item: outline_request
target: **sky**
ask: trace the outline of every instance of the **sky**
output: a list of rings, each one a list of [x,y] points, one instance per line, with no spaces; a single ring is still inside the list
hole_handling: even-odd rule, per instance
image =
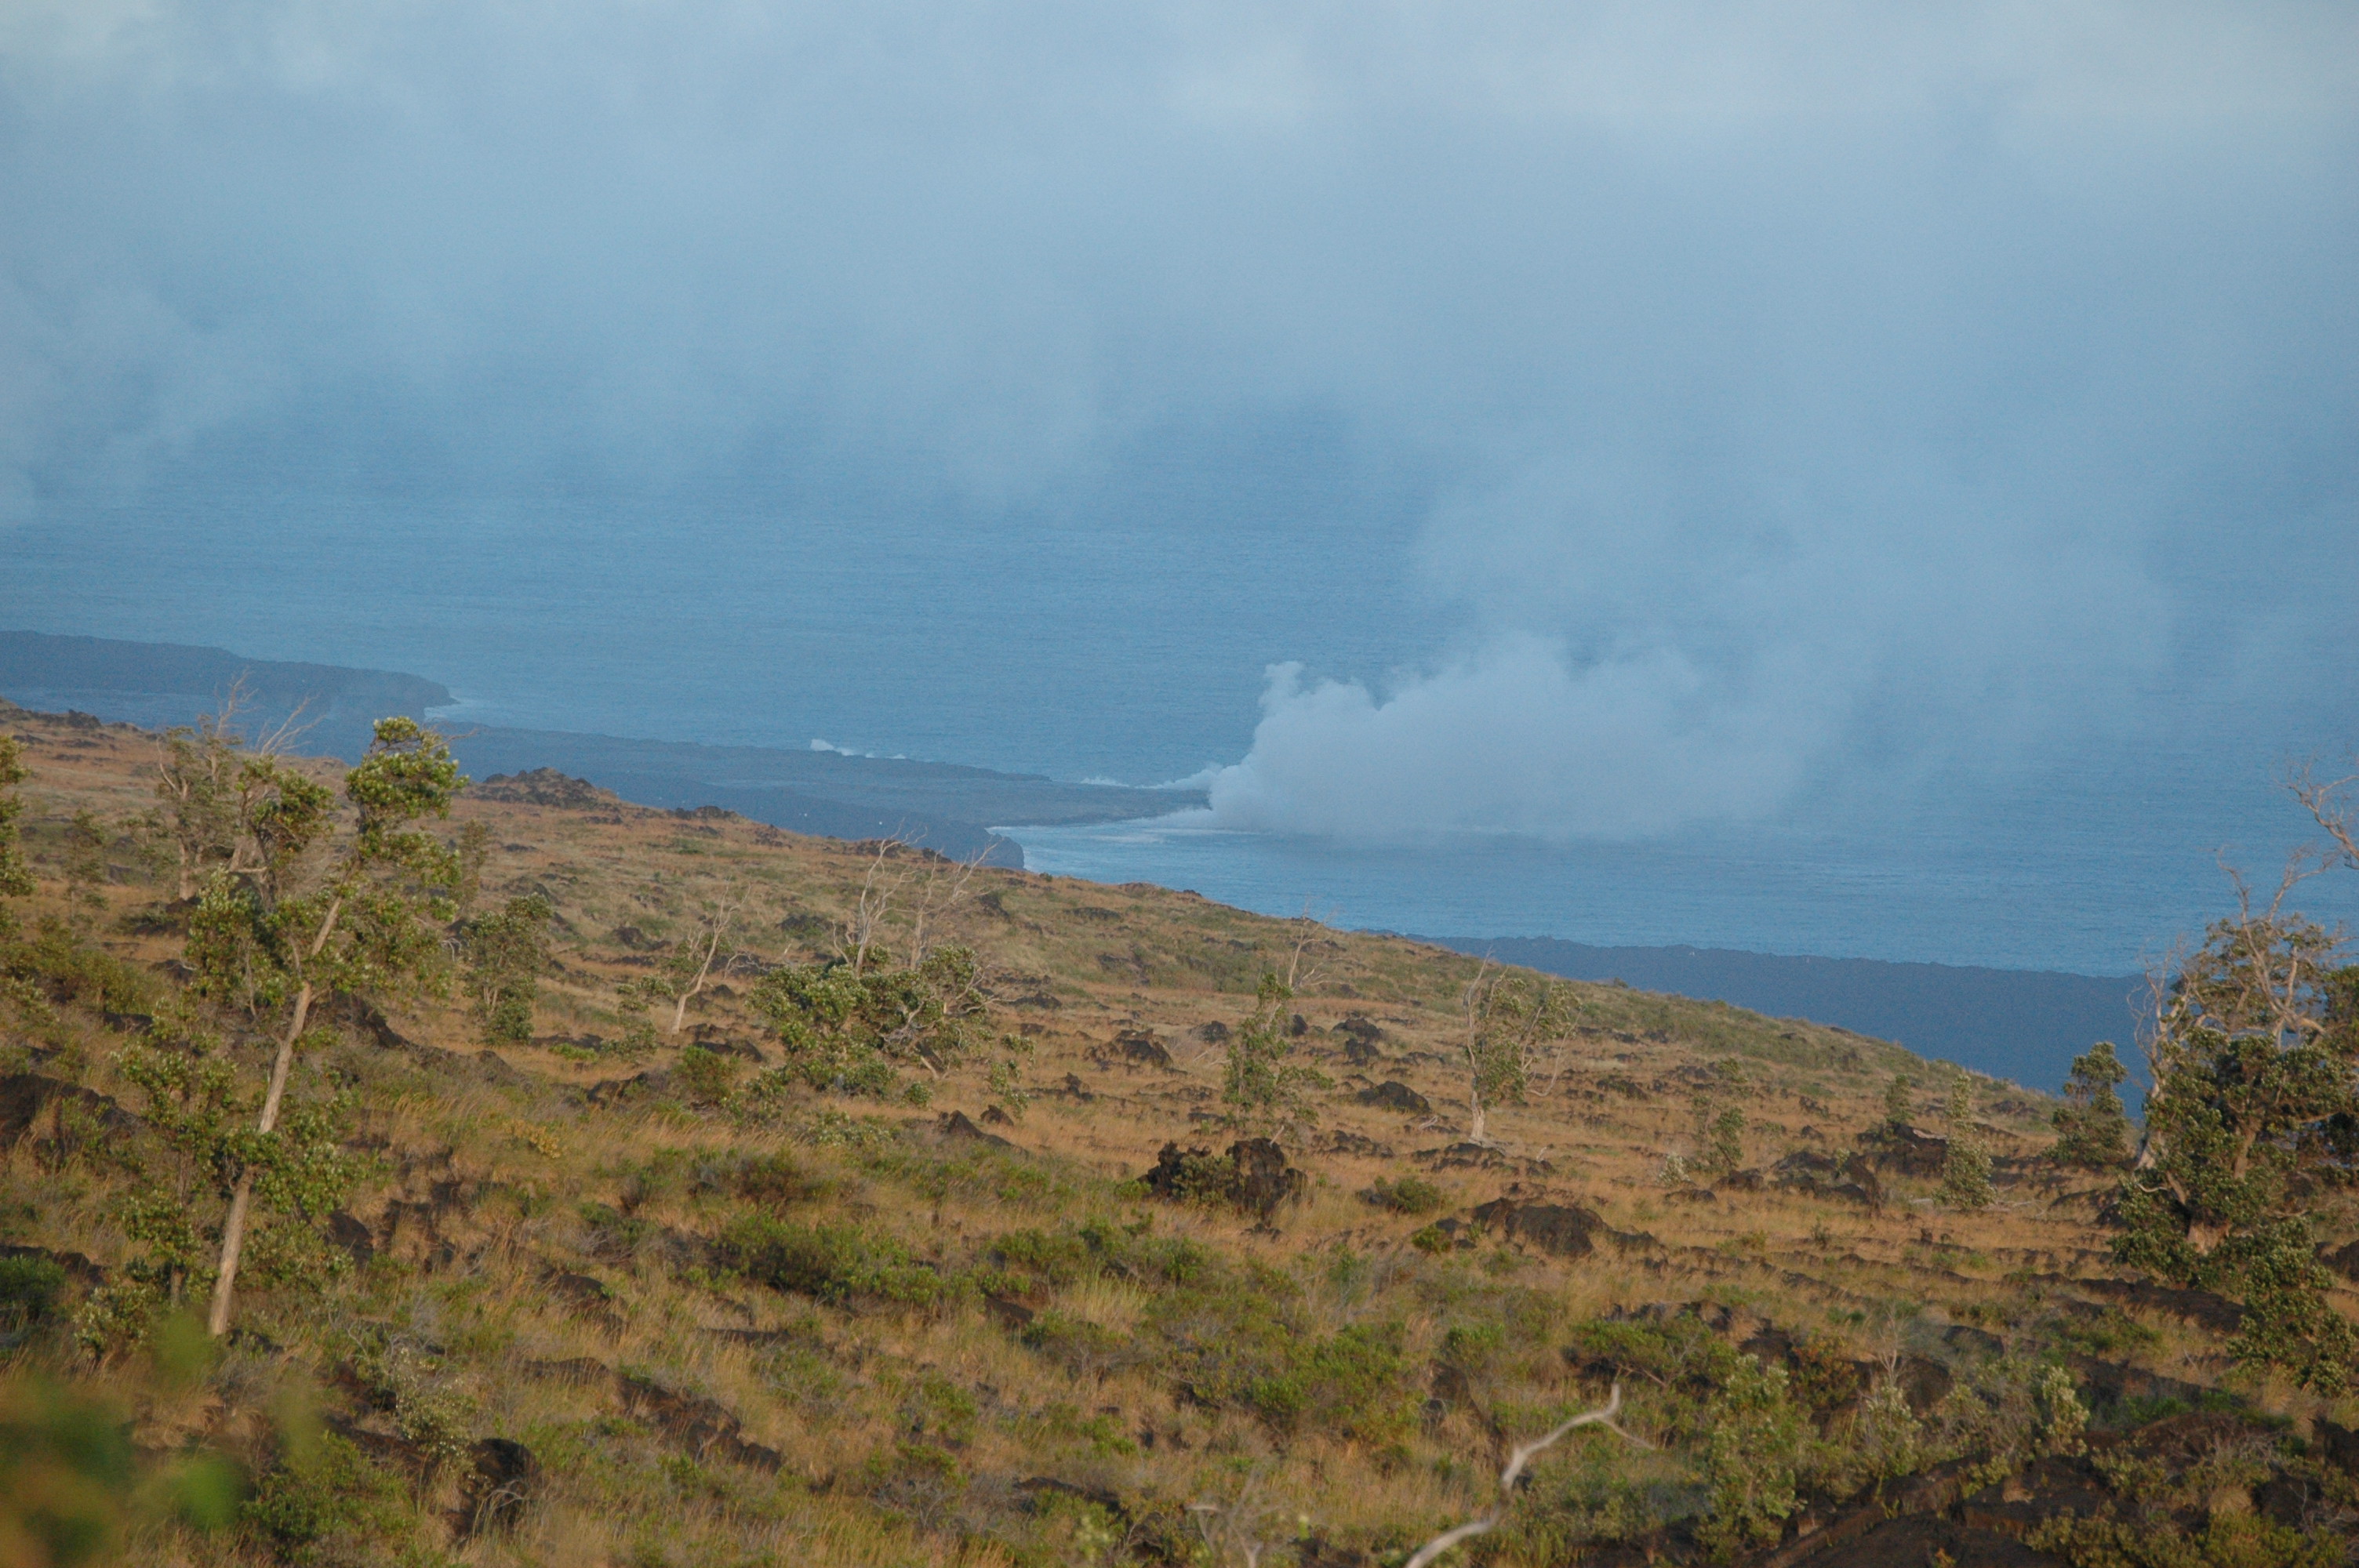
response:
[[[105,538],[82,569],[186,543],[209,506],[259,487],[393,534],[365,556],[390,583],[413,514],[537,506],[536,548],[648,562],[815,553],[987,562],[1042,605],[979,630],[961,665],[1058,638],[1055,600],[1119,590],[1128,623],[1076,725],[1170,733],[1101,760],[1137,783],[1204,765],[1216,821],[1362,840],[1447,828],[1612,838],[2006,788],[2151,750],[2263,757],[2358,743],[2359,12],[2344,5],[1998,4],[706,4],[20,0],[0,12],[0,539]],[[336,564],[300,535],[244,578],[256,608],[311,593]],[[0,622],[71,631],[62,601],[10,604],[0,582]],[[978,675],[957,702],[1025,704]]]

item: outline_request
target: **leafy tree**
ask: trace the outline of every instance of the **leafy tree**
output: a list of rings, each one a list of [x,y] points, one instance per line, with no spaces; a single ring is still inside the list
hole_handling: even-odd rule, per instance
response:
[[[466,921],[460,926],[461,945],[468,968],[467,988],[472,1008],[488,1044],[527,1044],[531,1036],[538,979],[549,964],[548,930],[556,912],[547,897],[535,893],[510,898],[499,912]]]
[[[2350,1324],[2324,1301],[2330,1281],[2316,1259],[2306,1189],[2351,1177],[2359,1106],[2353,1072],[2359,1062],[2359,970],[2337,964],[2337,941],[2315,924],[2272,907],[2256,914],[2247,903],[2238,916],[2214,924],[2203,946],[2185,961],[2167,989],[2149,1053],[2154,1087],[2147,1101],[2147,1134],[2137,1164],[2121,1182],[2115,1258],[2181,1285],[2214,1290],[2243,1299],[2246,1314],[2234,1351],[2244,1360],[2284,1366],[2303,1383],[2331,1394],[2347,1386],[2359,1341]]]
[[[770,1022],[789,1059],[768,1081],[799,1081],[813,1088],[887,1098],[903,1093],[897,1068],[915,1065],[937,1077],[980,1044],[988,1005],[977,985],[974,956],[963,947],[940,947],[916,968],[856,968],[850,961],[782,968],[765,977],[749,996],[753,1008]],[[873,944],[865,955],[872,964],[878,953]]]
[[[1988,1206],[1994,1200],[1991,1157],[1980,1136],[1969,1125],[1952,1127],[1943,1167],[1940,1194],[1942,1200],[1959,1209],[1978,1210]]]
[[[989,1068],[988,1086],[993,1095],[1011,1119],[1022,1120],[1033,1097],[1023,1079],[1023,1064],[1033,1053],[1033,1043],[1019,1033],[1004,1033],[999,1041],[1001,1054]]]
[[[342,1146],[343,1105],[340,1100],[291,1104],[272,1131],[258,1134],[250,1124],[255,1100],[219,1039],[189,1008],[167,1007],[146,1035],[117,1058],[124,1076],[144,1096],[142,1139],[118,1154],[141,1178],[116,1203],[114,1218],[142,1252],[128,1262],[106,1307],[84,1324],[85,1339],[101,1357],[143,1336],[157,1311],[178,1305],[192,1287],[202,1288],[223,1224],[242,1183],[250,1185],[249,1207],[259,1219],[245,1250],[250,1270],[276,1286],[332,1277],[344,1266],[344,1254],[329,1245],[321,1227],[349,1191],[354,1172]]]
[[[1891,1127],[1897,1129],[1909,1126],[1914,1121],[1915,1107],[1913,1098],[1914,1082],[1909,1074],[1897,1074],[1887,1089],[1886,1096],[1886,1121]]]
[[[1995,1198],[1991,1177],[1992,1162],[1988,1150],[1973,1120],[1973,1091],[1972,1076],[1959,1070],[1951,1077],[1944,1112],[1949,1134],[1940,1189],[1941,1200],[1960,1209],[1978,1210],[1988,1206]]]
[[[1324,1077],[1312,1069],[1288,1062],[1293,1049],[1286,1005],[1295,993],[1275,972],[1267,972],[1258,985],[1255,1012],[1230,1033],[1221,1099],[1231,1108],[1231,1119],[1240,1126],[1272,1126],[1306,1123],[1316,1119],[1310,1094],[1327,1084]]]
[[[217,1034],[201,1027],[190,1011],[173,1008],[117,1059],[124,1076],[144,1095],[143,1120],[160,1151],[160,1159],[143,1162],[142,1180],[122,1203],[116,1218],[127,1236],[144,1246],[146,1255],[128,1267],[134,1277],[176,1303],[193,1275],[204,1271],[207,1251],[199,1222],[207,1195],[216,1194],[225,1202],[241,1173],[241,1125],[253,1108],[239,1093],[238,1073]]]
[[[2117,1087],[2128,1078],[2110,1042],[2100,1042],[2074,1060],[2063,1091],[2065,1103],[2055,1112],[2054,1124],[2060,1136],[2050,1151],[2050,1157],[2060,1164],[2092,1170],[2113,1170],[2129,1162],[2129,1122]]]
[[[452,796],[466,784],[440,737],[404,717],[378,720],[368,753],[345,775],[343,794],[353,813],[351,832],[331,846],[338,817],[333,793],[275,756],[245,758],[236,778],[237,843],[229,866],[213,871],[190,925],[188,957],[204,993],[272,1022],[278,1045],[256,1123],[255,1139],[268,1141],[279,1127],[288,1078],[316,1001],[332,993],[379,989],[426,977],[437,967],[460,870],[454,852],[416,825],[423,818],[447,816]],[[242,1162],[225,1218],[209,1327],[216,1337],[226,1330],[257,1176],[272,1167],[250,1159]]]
[[[1795,1461],[1802,1433],[1801,1415],[1790,1396],[1788,1373],[1782,1366],[1765,1367],[1756,1357],[1739,1357],[1713,1400],[1708,1420],[1709,1444],[1705,1465],[1710,1511],[1697,1536],[1714,1561],[1727,1561],[1752,1548],[1775,1544],[1786,1518],[1798,1507]]]
[[[1722,1175],[1735,1172],[1743,1165],[1743,1135],[1748,1123],[1745,1114],[1738,1107],[1725,1107],[1713,1113],[1708,1104],[1701,1108],[1701,1133],[1699,1163],[1703,1169]]]
[[[1562,1037],[1571,1027],[1571,1015],[1563,989],[1547,980],[1493,974],[1486,962],[1461,997],[1465,1027],[1462,1048],[1467,1072],[1471,1141],[1487,1141],[1487,1111],[1499,1104],[1523,1104],[1527,1093],[1532,1062],[1541,1047]]]

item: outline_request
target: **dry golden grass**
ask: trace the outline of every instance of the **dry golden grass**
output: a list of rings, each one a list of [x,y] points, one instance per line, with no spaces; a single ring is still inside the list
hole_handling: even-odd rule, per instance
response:
[[[1981,1213],[1945,1209],[1928,1183],[1900,1181],[1882,1211],[1776,1191],[1674,1192],[1665,1162],[1694,1152],[1699,1100],[1745,1110],[1745,1163],[1763,1168],[1797,1148],[1839,1152],[1880,1119],[1893,1073],[1929,1069],[1900,1048],[1823,1026],[1611,987],[1574,985],[1580,1028],[1539,1064],[1529,1101],[1494,1112],[1490,1162],[1459,1166],[1435,1155],[1464,1137],[1459,998],[1474,961],[1403,940],[1261,918],[1172,892],[981,869],[947,927],[984,963],[1001,1026],[1030,1040],[1033,1099],[1005,1156],[931,1144],[925,1126],[954,1110],[982,1121],[994,1101],[977,1064],[944,1075],[927,1111],[811,1099],[870,1127],[896,1158],[740,1122],[658,1093],[600,1107],[589,1087],[672,1065],[690,1035],[665,1038],[644,1060],[585,1059],[569,1037],[624,1035],[614,987],[647,970],[647,945],[686,934],[697,899],[742,891],[748,952],[765,962],[805,960],[857,900],[872,853],[743,821],[612,806],[570,811],[465,796],[455,816],[489,832],[485,896],[545,892],[560,915],[535,1044],[486,1054],[452,1000],[397,999],[388,1016],[423,1057],[353,1038],[326,1064],[356,1086],[352,1140],[365,1173],[347,1206],[377,1238],[375,1261],[314,1292],[250,1294],[240,1320],[264,1337],[232,1351],[202,1391],[143,1400],[148,1438],[255,1440],[275,1391],[300,1388],[362,1434],[391,1430],[339,1382],[345,1344],[369,1325],[429,1347],[477,1434],[522,1440],[545,1467],[536,1503],[516,1534],[453,1541],[440,1521],[461,1495],[452,1472],[424,1483],[389,1563],[997,1564],[1107,1561],[1108,1543],[1016,1484],[1044,1476],[1185,1528],[1188,1504],[1266,1507],[1272,1533],[1397,1544],[1484,1504],[1495,1433],[1462,1408],[1376,1444],[1196,1401],[1144,1355],[1060,1366],[968,1293],[933,1309],[829,1305],[765,1289],[698,1259],[695,1247],[745,1205],[693,1181],[696,1160],[744,1152],[789,1154],[828,1190],[788,1217],[864,1226],[949,1271],[975,1268],[1005,1232],[1106,1221],[1291,1280],[1310,1325],[1397,1324],[1408,1365],[1428,1368],[1450,1329],[1524,1301],[1558,1326],[1643,1303],[1715,1299],[1864,1357],[1919,1345],[1940,1325],[2024,1319],[2027,1277],[2103,1271],[2088,1180],[2019,1175]],[[1268,1227],[1227,1212],[1152,1204],[1125,1186],[1169,1141],[1218,1149],[1222,1052],[1195,1031],[1245,1017],[1257,979],[1299,951],[1318,975],[1299,995],[1302,1057],[1332,1077],[1313,1134],[1288,1142],[1312,1185]],[[151,738],[15,713],[27,749],[29,844],[48,862],[73,809],[124,822],[147,808]],[[1650,1242],[1571,1260],[1496,1244],[1430,1257],[1410,1244],[1430,1220],[1373,1207],[1361,1192],[1415,1172],[1441,1187],[1451,1217],[1495,1197],[1582,1205]],[[8,1236],[115,1264],[126,1254],[103,1171],[45,1166],[28,1139],[0,1156]],[[721,1407],[777,1468],[717,1457],[617,1394],[624,1373]],[[1135,1340],[1156,1305],[1147,1285],[1102,1273],[1030,1291],[1024,1303]],[[1539,1418],[1585,1399],[1566,1359],[1538,1341],[1489,1374],[1494,1415]],[[109,1059],[121,1039],[71,1008],[29,1047],[102,1093],[129,1096]],[[1978,1117],[2004,1171],[2047,1143],[2042,1097],[1980,1080]],[[119,919],[168,892],[126,875],[87,924],[107,950],[146,968],[169,964],[178,938],[128,934]],[[2220,1342],[2171,1319],[2139,1314],[2156,1338],[2136,1359],[2189,1382],[2221,1380]],[[690,1006],[689,1023],[776,1056],[733,974]],[[148,1540],[154,1562],[243,1562],[246,1546],[165,1532]],[[1358,1102],[1356,1090],[1389,1079],[1428,1097],[1434,1113],[1412,1118]],[[1109,1048],[1118,1032],[1145,1029],[1172,1050],[1173,1069],[1128,1065]],[[1354,1068],[1333,1025],[1356,1014],[1382,1029],[1381,1061]],[[956,1484],[893,1477],[911,1444],[952,1454]],[[2273,1383],[2252,1390],[2264,1407],[2307,1418],[2329,1407]],[[551,1282],[557,1273],[595,1281],[609,1301],[589,1307]],[[628,1214],[630,1237],[601,1229],[588,1205]]]

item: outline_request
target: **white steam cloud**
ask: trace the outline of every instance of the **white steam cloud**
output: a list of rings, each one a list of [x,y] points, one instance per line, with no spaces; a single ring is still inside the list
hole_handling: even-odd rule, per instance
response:
[[[1560,646],[1519,634],[1379,697],[1357,682],[1305,682],[1296,664],[1274,668],[1250,755],[1210,779],[1212,818],[1223,826],[1368,838],[1410,832],[1460,830],[1621,836],[1664,830],[1702,816],[1741,819],[1777,808],[1795,785],[1813,739],[1798,703],[1727,701],[1703,672],[1672,650],[1614,657],[1575,670]]]

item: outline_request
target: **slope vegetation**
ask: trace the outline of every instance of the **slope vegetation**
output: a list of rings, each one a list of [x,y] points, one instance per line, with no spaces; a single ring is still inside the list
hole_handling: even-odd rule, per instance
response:
[[[718,811],[653,811],[549,774],[478,784],[435,828],[478,857],[439,985],[337,997],[304,1041],[287,1094],[310,1140],[301,1159],[190,1130],[203,1073],[234,1124],[259,1101],[273,1044],[257,1014],[191,994],[187,906],[148,831],[158,741],[140,730],[16,712],[36,893],[17,901],[0,1022],[0,1318],[9,1350],[4,1561],[67,1561],[74,1546],[142,1563],[1399,1563],[1442,1529],[1495,1517],[1450,1561],[1501,1563],[2334,1563],[2354,1515],[2352,1412],[2231,1368],[2232,1303],[2121,1276],[2107,1265],[2099,1180],[2049,1165],[2047,1099],[1843,1031],[1611,986],[1564,983],[1503,1068],[1495,1043],[1544,998],[1538,979],[1427,945],[1258,917],[1148,885],[1109,887],[788,834]],[[223,1338],[198,1325],[234,1158],[276,1171]],[[484,1000],[482,921],[528,905],[552,911],[527,1028]],[[1620,1390],[1619,1414],[1549,1447],[1504,1504],[1495,1478],[1510,1450]],[[1986,1206],[1941,1182],[1951,1140],[1992,1157]],[[1484,1034],[1492,1072],[1476,1138],[1469,1032]]]

